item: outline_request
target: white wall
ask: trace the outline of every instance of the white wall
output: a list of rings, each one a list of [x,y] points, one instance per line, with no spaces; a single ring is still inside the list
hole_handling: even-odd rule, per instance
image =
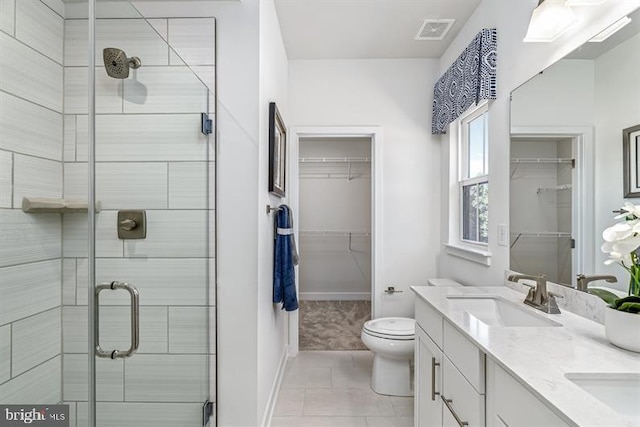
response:
[[[640,35],[637,35],[596,59],[595,71],[596,115],[595,129],[596,151],[596,183],[595,196],[596,204],[595,227],[596,245],[595,252],[595,272],[616,275],[619,280],[617,287],[624,290],[628,289],[628,273],[617,265],[605,266],[603,263],[607,256],[599,250],[602,231],[617,222],[613,217],[612,210],[619,209],[625,201],[640,205],[639,199],[623,199],[622,174],[622,130],[640,124],[640,54]]]
[[[636,8],[637,2],[626,1],[609,2],[593,7],[575,7],[581,20],[553,43],[522,43],[531,13],[538,2],[534,0],[508,2],[496,0],[483,0],[440,60],[440,73],[444,72],[482,28],[498,28],[498,99],[490,103],[489,120],[490,150],[490,181],[489,248],[492,255],[491,266],[484,266],[442,253],[439,265],[439,275],[453,278],[470,285],[497,285],[503,282],[504,272],[509,266],[509,247],[497,245],[497,225],[509,223],[509,93],[534,75],[565,55],[615,21]],[[443,193],[441,208],[441,229],[444,239],[448,230],[449,204],[448,196],[449,171],[444,169],[441,174]],[[442,149],[442,165],[449,165],[448,149]],[[441,141],[445,148],[448,143],[448,136],[443,136]]]
[[[63,5],[61,1],[49,2],[56,10],[38,0],[0,1],[0,50],[4,59],[0,66],[0,399],[3,404],[22,404],[26,403],[55,404],[62,400],[61,313],[62,267],[62,215],[53,213],[26,214],[21,211],[22,197],[61,197],[63,188],[63,92]]]
[[[287,92],[288,63],[273,0],[262,0],[260,4],[260,38],[259,65],[260,83],[258,108],[259,126],[258,151],[258,177],[257,182],[258,218],[258,264],[257,287],[258,308],[257,329],[257,345],[258,379],[257,390],[258,416],[269,416],[264,412],[272,409],[267,405],[275,405],[275,383],[285,360],[288,338],[288,314],[281,309],[281,304],[272,304],[273,288],[273,226],[274,214],[266,214],[264,209],[267,204],[274,206],[288,202],[288,198],[282,199],[268,193],[269,127],[269,102],[275,102],[286,125],[290,125]],[[263,424],[267,420],[258,418]]]
[[[383,288],[392,285],[405,292],[390,296],[384,294],[379,316],[413,316],[413,297],[408,286],[427,284],[427,279],[436,275],[436,257],[439,247],[438,224],[440,220],[438,211],[440,164],[438,140],[430,135],[431,120],[432,86],[436,79],[437,60],[297,60],[289,62],[289,126],[381,126],[384,134],[382,162],[384,187],[380,190],[383,202],[383,230],[382,241],[383,277],[378,278],[376,292],[381,293]]]

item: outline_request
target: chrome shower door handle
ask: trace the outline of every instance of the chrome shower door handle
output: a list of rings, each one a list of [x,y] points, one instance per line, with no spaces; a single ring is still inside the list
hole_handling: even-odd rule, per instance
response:
[[[139,292],[134,286],[124,282],[114,281],[110,283],[104,283],[97,286],[95,290],[95,335],[96,339],[95,348],[95,354],[99,357],[115,359],[118,358],[126,358],[131,356],[138,350],[139,344]],[[131,343],[130,348],[125,351],[117,350],[103,350],[100,345],[99,338],[99,298],[100,292],[107,289],[111,290],[124,289],[130,294],[131,300]]]

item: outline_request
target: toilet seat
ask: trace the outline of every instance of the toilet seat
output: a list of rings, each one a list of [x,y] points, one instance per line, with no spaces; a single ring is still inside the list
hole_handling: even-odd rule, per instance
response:
[[[413,319],[398,317],[389,317],[385,318],[380,318],[371,320],[366,322],[363,327],[363,332],[369,335],[380,338],[395,340],[414,340],[415,336],[415,320]]]

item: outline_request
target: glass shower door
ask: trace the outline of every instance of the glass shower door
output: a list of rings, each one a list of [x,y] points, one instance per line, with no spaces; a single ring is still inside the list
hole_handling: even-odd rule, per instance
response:
[[[69,161],[64,163],[65,197],[84,196],[93,176],[95,209],[92,225],[84,213],[63,216],[64,266],[76,272],[76,300],[64,307],[63,334],[73,345],[64,347],[64,373],[65,400],[76,405],[77,427],[88,425],[105,426],[202,426],[204,406],[213,394],[210,378],[215,365],[215,340],[209,333],[216,312],[208,297],[214,290],[213,229],[213,138],[202,131],[213,95],[215,44],[215,22],[213,18],[143,18],[129,2],[96,2],[95,30],[95,113],[80,106],[83,93],[77,87],[87,75],[89,65],[81,39],[90,26],[87,18],[68,18],[65,23],[65,54],[71,61],[65,64],[65,132],[70,142],[65,148]],[[99,345],[95,359],[87,361],[87,340],[83,344],[80,331],[90,330],[92,321],[96,341],[88,346]],[[80,385],[85,367],[96,380],[83,389]],[[89,248],[81,234],[89,229]]]

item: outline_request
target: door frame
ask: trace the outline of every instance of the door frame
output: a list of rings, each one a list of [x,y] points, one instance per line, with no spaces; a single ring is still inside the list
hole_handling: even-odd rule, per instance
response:
[[[588,126],[546,127],[511,127],[511,138],[570,138],[572,142],[572,151],[575,162],[573,187],[572,192],[572,236],[577,242],[575,249],[575,256],[572,256],[572,277],[579,273],[586,274],[591,274],[593,269],[595,257],[595,221],[594,217],[595,209],[595,180],[594,173],[595,163],[594,128]]]
[[[371,288],[372,318],[378,317],[381,309],[382,292],[376,292],[378,282],[382,284],[383,236],[382,230],[383,218],[383,155],[383,133],[381,127],[291,127],[289,131],[289,163],[288,167],[289,185],[289,204],[293,212],[294,222],[294,236],[299,243],[299,166],[298,162],[299,154],[299,142],[301,138],[371,138],[371,216]],[[289,313],[288,329],[289,355],[294,358],[299,350],[299,313],[297,310]],[[296,292],[299,296],[299,274],[296,274]]]

